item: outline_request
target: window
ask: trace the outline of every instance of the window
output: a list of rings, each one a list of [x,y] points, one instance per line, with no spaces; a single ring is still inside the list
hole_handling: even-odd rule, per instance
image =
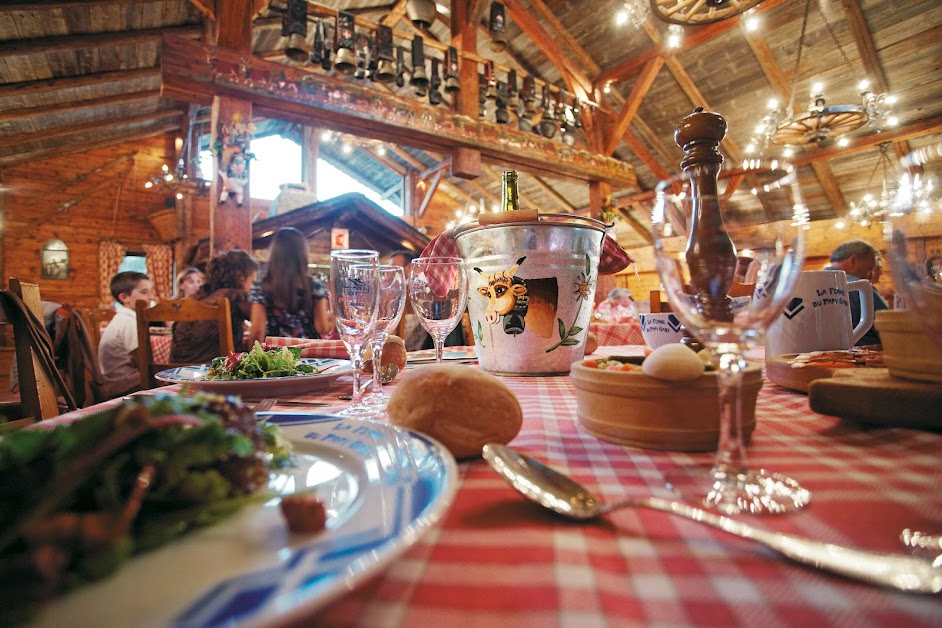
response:
[[[302,163],[301,148],[298,143],[280,136],[269,136],[251,141],[251,150],[257,158],[250,163],[250,187],[252,198],[272,200],[279,194],[281,185],[287,183],[299,183],[302,179]],[[359,192],[395,216],[403,217],[403,211],[401,207],[386,199],[380,199],[380,194],[320,158],[317,167],[317,187],[319,200],[324,201],[346,193]],[[207,150],[200,153],[199,166],[202,178],[213,180],[212,166],[213,161],[211,152]]]

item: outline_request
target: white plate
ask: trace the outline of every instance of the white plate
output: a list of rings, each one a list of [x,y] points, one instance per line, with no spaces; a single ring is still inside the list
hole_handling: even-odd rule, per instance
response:
[[[281,516],[277,498],[259,506],[248,506],[220,524],[196,532],[152,552],[135,558],[108,580],[84,587],[44,608],[39,618],[40,625],[97,626],[168,625],[203,626],[223,624],[262,625],[281,623],[306,616],[378,573],[441,519],[453,499],[457,482],[456,462],[443,446],[428,437],[386,424],[328,415],[277,413],[265,417],[281,425],[284,435],[293,442],[301,466],[272,480],[272,489],[288,492],[312,486],[329,511],[326,531],[316,535],[290,535]]]
[[[352,373],[353,369],[349,360],[306,358],[298,361],[315,367],[324,372],[310,374],[250,380],[205,380],[210,364],[172,368],[159,372],[154,376],[157,380],[174,384],[188,384],[195,388],[230,395],[239,395],[247,397],[268,397],[301,393],[325,387],[338,377]]]

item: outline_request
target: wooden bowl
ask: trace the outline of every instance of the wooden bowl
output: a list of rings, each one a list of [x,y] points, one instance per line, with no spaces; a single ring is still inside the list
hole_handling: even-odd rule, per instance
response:
[[[670,382],[650,377],[638,371],[619,371],[590,368],[579,362],[572,364],[570,376],[576,391],[578,420],[585,429],[599,439],[619,444],[648,449],[695,452],[716,450],[719,431],[719,408],[716,372],[709,372],[694,381]],[[757,395],[763,381],[761,365],[749,364],[744,374],[743,391],[743,435],[747,440],[755,428],[755,407]]]
[[[920,323],[909,310],[880,310],[875,317],[875,325],[880,335],[884,356],[884,363],[891,375],[912,380],[942,383],[942,350],[926,332]]]

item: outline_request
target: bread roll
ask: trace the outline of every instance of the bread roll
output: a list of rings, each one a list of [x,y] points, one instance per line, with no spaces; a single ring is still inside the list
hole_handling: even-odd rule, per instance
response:
[[[585,350],[585,354],[588,355],[595,353],[599,346],[599,342],[597,336],[593,332],[589,331],[586,335]]]
[[[383,366],[391,363],[395,363],[401,372],[405,367],[407,363],[407,351],[403,339],[395,335],[390,335],[384,343],[381,359]],[[372,374],[373,370],[372,351],[368,348],[364,356],[364,360],[363,369],[365,373]]]
[[[437,364],[412,370],[405,375],[392,393],[387,409],[391,423],[424,433],[438,440],[449,449],[457,459],[479,456],[484,445],[491,442],[507,444],[516,436],[522,426],[522,412],[518,401],[513,392],[496,377],[466,365]]]

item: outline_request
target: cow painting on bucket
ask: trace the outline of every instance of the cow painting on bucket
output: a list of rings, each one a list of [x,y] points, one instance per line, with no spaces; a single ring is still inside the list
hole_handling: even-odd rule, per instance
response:
[[[558,301],[558,286],[556,278],[525,279],[514,275],[526,258],[525,256],[518,259],[515,265],[504,271],[488,275],[479,268],[473,268],[485,279],[486,285],[478,288],[479,294],[489,300],[485,313],[485,320],[492,325],[503,321],[503,331],[507,334],[515,336],[528,329],[540,337],[548,338],[553,334]]]

